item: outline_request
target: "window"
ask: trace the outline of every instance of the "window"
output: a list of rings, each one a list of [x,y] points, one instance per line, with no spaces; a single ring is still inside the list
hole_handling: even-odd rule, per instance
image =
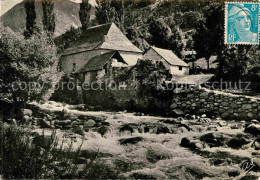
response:
[[[182,70],[182,66],[179,66],[179,70]]]
[[[75,72],[76,70],[76,63],[73,63],[73,70],[71,71]]]

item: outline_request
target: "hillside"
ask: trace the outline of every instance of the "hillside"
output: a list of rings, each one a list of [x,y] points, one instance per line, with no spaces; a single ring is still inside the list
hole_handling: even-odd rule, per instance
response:
[[[79,11],[79,4],[68,0],[63,0],[65,1],[60,1],[56,3],[54,9],[56,17],[56,29],[54,35],[54,36],[58,36],[66,32],[66,30],[70,29],[71,26],[77,27],[81,26],[78,13]],[[10,27],[13,31],[17,31],[21,30],[25,28],[26,18],[26,14],[23,2],[17,4],[12,8],[4,14],[1,17],[1,22],[2,22],[4,26],[6,26]],[[42,27],[42,7],[40,3],[36,3],[35,6],[36,13],[37,17],[36,19],[36,23],[38,27]],[[91,14],[92,18],[94,18],[94,9],[93,7]]]

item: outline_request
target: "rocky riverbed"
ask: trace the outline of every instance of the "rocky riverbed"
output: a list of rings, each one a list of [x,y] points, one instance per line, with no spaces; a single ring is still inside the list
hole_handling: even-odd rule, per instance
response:
[[[201,116],[187,115],[185,117],[173,118],[166,118],[162,117],[146,116],[140,113],[114,112],[105,112],[89,110],[83,105],[74,106],[51,101],[44,104],[31,103],[30,108],[23,111],[23,120],[30,124],[33,132],[41,134],[44,128],[44,135],[49,136],[55,128],[56,134],[60,144],[64,142],[68,144],[73,143],[73,150],[81,149],[80,157],[81,161],[78,162],[78,167],[88,161],[89,154],[97,152],[99,160],[116,170],[122,178],[143,179],[251,179],[259,179],[260,175],[260,124],[258,120],[244,121],[225,121],[219,118],[213,119],[208,119],[205,114]]]

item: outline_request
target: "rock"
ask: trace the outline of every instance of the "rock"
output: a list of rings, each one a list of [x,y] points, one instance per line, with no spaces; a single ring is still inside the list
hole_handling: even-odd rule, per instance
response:
[[[23,116],[23,121],[27,123],[30,121],[30,117],[28,115],[24,115],[26,116]]]
[[[106,126],[103,126],[99,128],[97,132],[101,134],[101,136],[104,136],[109,130],[110,132],[110,128]]]
[[[91,119],[86,122],[84,122],[84,127],[91,127],[95,126],[96,122],[93,120]]]
[[[174,116],[180,117],[178,116],[184,116],[185,115],[183,111],[179,109],[174,109],[172,112]]]
[[[260,138],[259,138],[255,140],[252,145],[255,149],[256,150],[260,150]]]
[[[239,180],[258,180],[258,176],[256,175],[252,175],[248,174],[244,176]]]
[[[143,141],[143,138],[141,137],[132,137],[130,138],[124,138],[119,140],[120,144],[123,145],[131,144],[135,144],[141,141]]]
[[[30,117],[32,116],[32,111],[29,109],[21,109],[22,116],[26,116],[26,115]]]
[[[259,124],[258,120],[254,119],[250,121],[255,124]]]
[[[207,133],[209,134],[202,135],[200,138],[200,140],[206,142],[208,144],[209,144],[210,147],[217,147],[221,146],[225,144],[229,138],[220,133]]]
[[[154,133],[159,134],[163,134],[170,133],[170,131],[168,127],[162,124],[158,124],[158,125],[155,129]]]
[[[76,133],[80,135],[84,136],[85,133],[82,125],[78,125],[80,126],[76,126],[72,128],[72,132]]]
[[[126,124],[122,125],[119,129],[120,134],[122,132],[126,132],[127,131],[131,133],[131,135],[134,131],[133,127],[129,124]]]
[[[182,126],[183,127],[179,127],[177,132],[179,133],[177,134],[183,133],[187,133],[188,132],[187,128],[186,128]],[[175,133],[174,132],[174,134],[175,134]]]
[[[85,104],[79,104],[75,106],[75,110],[76,109],[80,111],[84,111],[85,109]]]
[[[259,135],[260,133],[260,124],[252,124],[248,125],[245,129],[244,132],[249,133],[255,135]]]
[[[143,172],[135,172],[130,175],[130,176],[135,179],[148,179],[155,180],[159,178],[153,175],[148,174]]]
[[[197,142],[194,144],[195,148],[200,150],[204,148],[203,144],[199,142]]]
[[[71,124],[72,128],[76,127],[80,124],[76,121],[73,121]]]
[[[202,117],[200,118],[206,118],[207,117],[206,114],[204,114],[200,116]]]
[[[39,124],[41,128],[52,128],[50,121],[48,121],[44,118],[40,118],[39,120]]]
[[[228,176],[231,177],[235,177],[241,174],[240,173],[238,170],[234,170],[229,172],[228,171]]]
[[[214,165],[216,166],[224,163],[226,161],[222,159],[215,159],[213,162]]]
[[[182,121],[184,121],[184,118],[182,117],[178,117],[177,120],[181,122]]]
[[[217,123],[220,127],[223,127],[228,125],[228,123],[227,122],[222,120],[218,120]]]
[[[191,128],[186,124],[182,124],[184,123],[180,124],[177,126],[178,128],[183,127],[188,131],[191,131]],[[185,130],[185,132],[186,132],[186,131]]]
[[[180,146],[184,147],[187,147],[188,148],[190,144],[190,139],[186,137],[182,138],[180,145]]]
[[[165,120],[164,120],[159,121],[166,124],[170,124],[174,125],[180,123],[173,119],[167,119]]]
[[[212,122],[211,121],[211,119],[209,118],[201,118],[197,121],[204,123]]]
[[[233,138],[229,141],[227,145],[232,148],[234,149],[238,149],[242,147],[244,145],[249,143],[250,142],[245,139],[246,138],[240,137],[237,137]]]
[[[171,110],[173,110],[177,108],[179,106],[175,103],[173,103],[170,107]]]

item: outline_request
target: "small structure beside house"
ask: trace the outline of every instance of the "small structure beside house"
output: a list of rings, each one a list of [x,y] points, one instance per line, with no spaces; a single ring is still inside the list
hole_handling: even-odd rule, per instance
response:
[[[113,77],[113,68],[118,68],[127,67],[129,66],[122,56],[120,54],[118,51],[112,51],[96,56],[88,61],[81,69],[76,72],[83,75],[85,83],[86,82],[92,82],[98,80],[97,78],[101,78],[105,75],[106,75],[111,78]]]
[[[141,59],[143,52],[129,41],[128,39],[120,30],[114,23],[105,24],[96,26],[88,28],[81,37],[71,44],[69,48],[65,49],[61,57],[61,69],[66,73],[78,72],[80,70],[91,60],[92,62],[95,60],[101,60],[100,55],[113,51],[118,51],[116,56],[120,56],[126,64],[130,66],[136,64],[138,59]]]
[[[152,46],[153,47],[150,47],[144,55],[143,58],[145,59],[149,59],[156,62],[157,61],[158,61],[162,62],[165,67],[169,72],[170,74],[175,75],[189,75],[189,65],[175,55],[171,50],[163,49]]]

